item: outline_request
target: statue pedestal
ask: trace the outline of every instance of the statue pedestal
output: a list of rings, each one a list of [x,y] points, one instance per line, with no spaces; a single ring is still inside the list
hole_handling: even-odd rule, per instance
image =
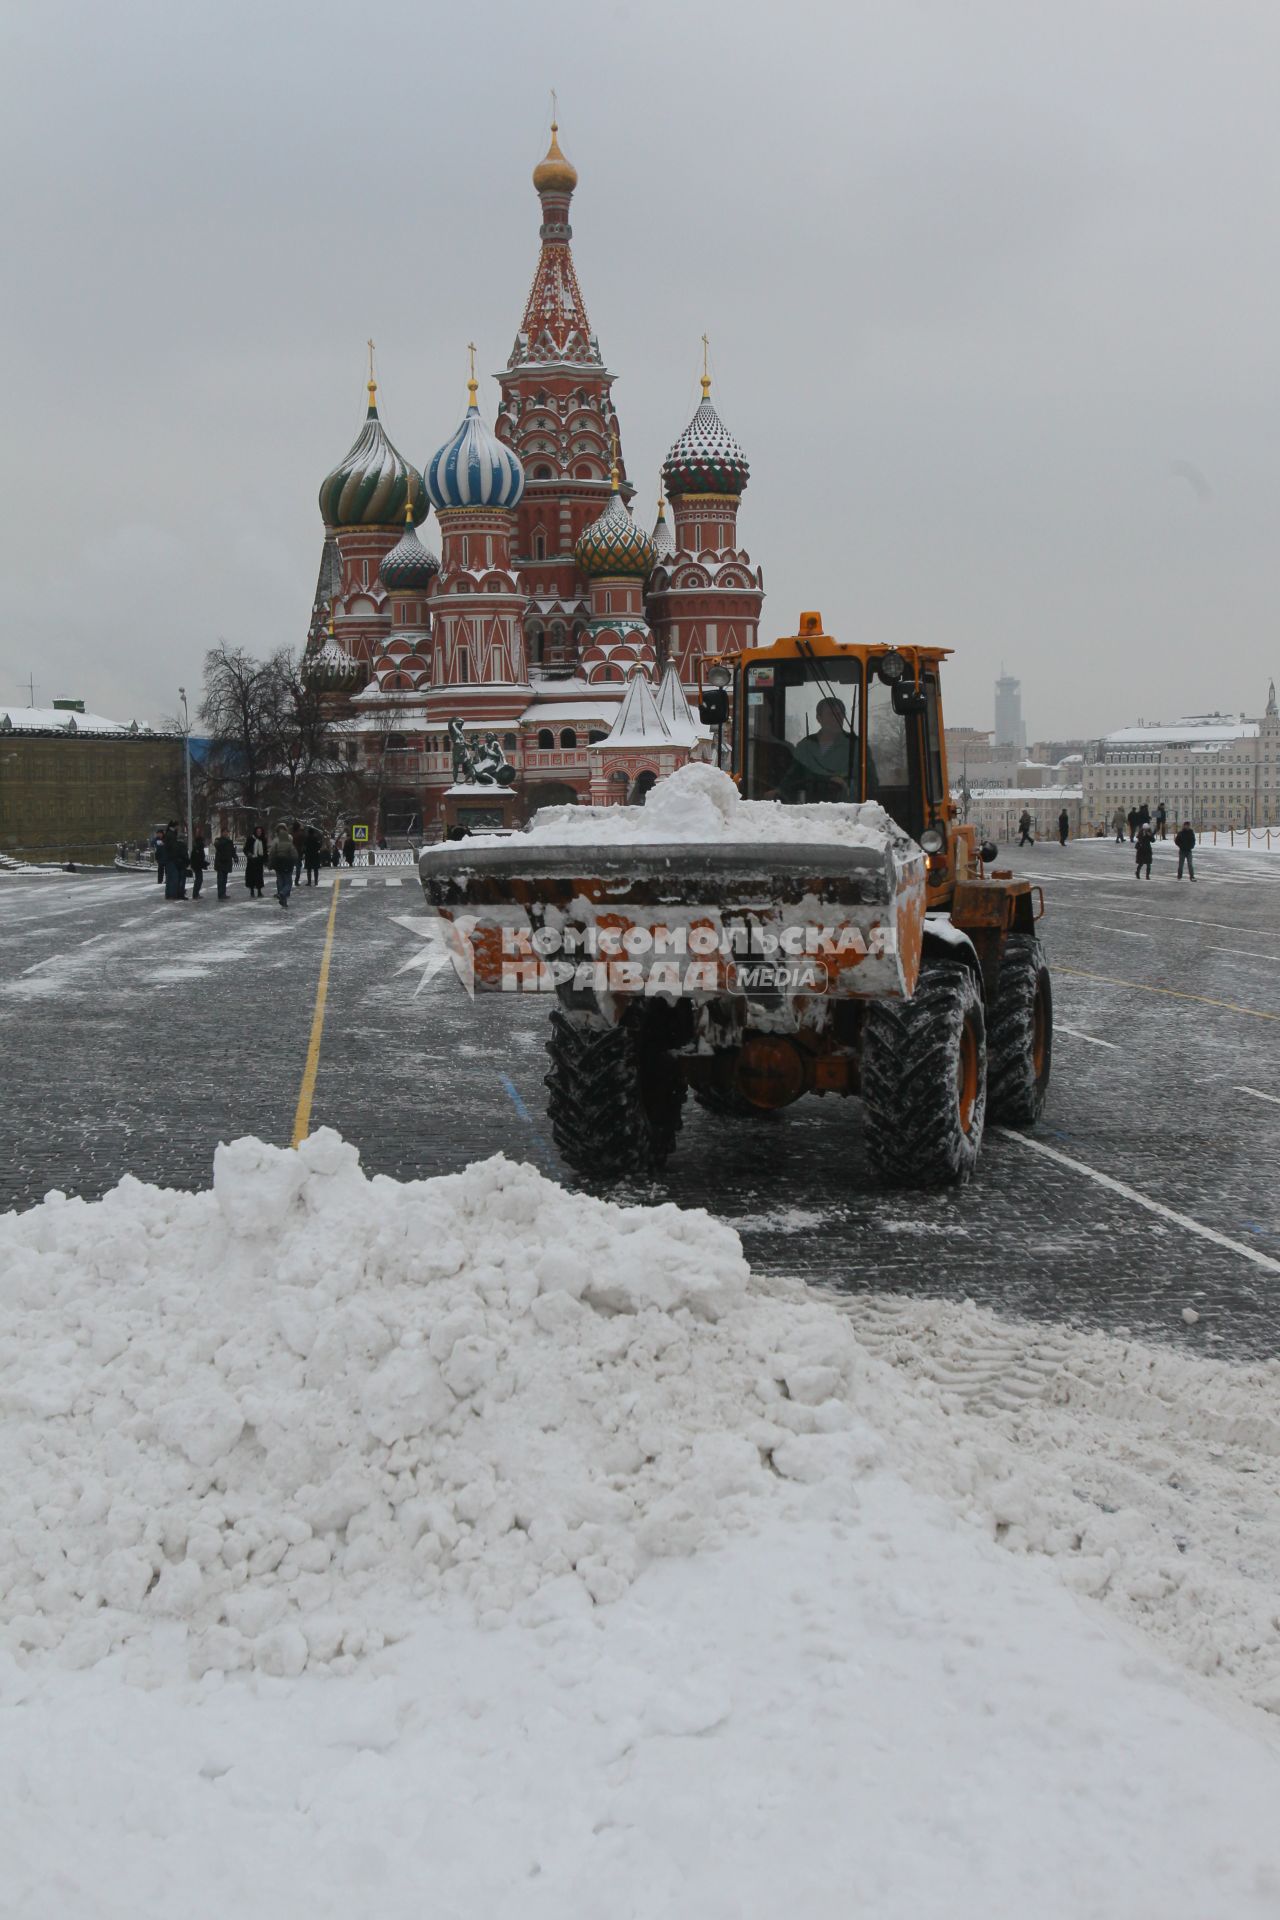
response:
[[[455,783],[447,789],[442,797],[441,816],[446,837],[453,828],[479,833],[499,828],[514,829],[519,822],[519,807],[516,793],[510,786]]]

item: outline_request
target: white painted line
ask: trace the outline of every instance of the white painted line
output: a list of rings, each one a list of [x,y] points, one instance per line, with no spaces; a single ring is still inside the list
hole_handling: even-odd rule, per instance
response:
[[[1113,1050],[1119,1050],[1118,1043],[1112,1043],[1071,1028],[1055,1023],[1054,1030],[1055,1035],[1059,1033],[1074,1037],[1093,1045]]]
[[[1239,1086],[1235,1090],[1245,1093],[1264,1101],[1280,1106],[1280,1097],[1246,1086]]]
[[[369,883],[368,874],[364,875],[354,875],[350,876],[349,884],[354,887],[361,888],[367,887]]]
[[[1013,1141],[1025,1148],[1087,1177],[1100,1186],[1201,1238],[1235,1253],[1266,1271],[1280,1275],[1280,1261],[1260,1252],[1154,1200],[1147,1195],[1104,1173],[1020,1131],[999,1128],[1002,1138]]]
[[[1136,938],[1150,940],[1156,937],[1149,934],[1113,926],[1102,923],[1090,923],[1094,930],[1099,930],[1122,937]]]
[[[400,887],[403,883],[403,876],[386,876],[383,883],[387,887]]]
[[[1265,953],[1258,950],[1246,950],[1216,947],[1211,947],[1206,950],[1215,953],[1221,953],[1267,960],[1270,964],[1275,965],[1280,961],[1280,955]]]

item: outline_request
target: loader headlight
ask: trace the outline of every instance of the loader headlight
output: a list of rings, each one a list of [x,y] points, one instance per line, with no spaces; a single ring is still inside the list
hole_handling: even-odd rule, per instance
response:
[[[942,831],[937,826],[932,826],[925,829],[921,835],[919,845],[928,854],[936,854],[942,851],[945,843]]]
[[[715,665],[708,669],[704,678],[704,683],[717,688],[728,688],[732,683],[732,674],[730,669],[722,665]]]
[[[895,649],[887,652],[877,661],[876,670],[881,680],[891,686],[902,680],[907,670],[907,664],[903,655]]]

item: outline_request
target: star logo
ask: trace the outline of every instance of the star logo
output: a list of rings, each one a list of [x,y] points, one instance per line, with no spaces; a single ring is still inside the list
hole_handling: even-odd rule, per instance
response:
[[[471,934],[477,923],[476,915],[460,915],[450,920],[437,912],[430,911],[418,916],[395,915],[396,923],[410,932],[422,943],[418,951],[397,969],[397,975],[417,971],[420,976],[414,997],[424,992],[436,981],[453,973],[472,999],[475,994],[475,973]]]

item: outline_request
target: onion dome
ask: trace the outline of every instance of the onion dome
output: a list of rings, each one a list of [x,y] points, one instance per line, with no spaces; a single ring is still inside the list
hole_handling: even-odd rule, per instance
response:
[[[668,495],[707,493],[737,496],[745,488],[749,475],[749,465],[739,445],[723,424],[710,400],[710,379],[705,373],[702,377],[703,399],[691,422],[672,447],[663,466],[662,473]]]
[[[621,496],[618,469],[615,461],[612,472],[613,492],[603,513],[585,529],[574,549],[579,569],[590,577],[647,577],[654,563],[654,548],[647,535],[636,526]]]
[[[428,462],[424,475],[428,495],[438,511],[489,508],[515,508],[524,490],[524,470],[517,456],[482,423],[477,402],[478,385],[473,373],[468,382],[469,402],[467,413],[454,435]]]
[[[322,691],[354,691],[359,683],[367,676],[363,664],[347,651],[334,637],[333,624],[330,619],[326,641],[322,646],[307,654],[303,663],[304,676],[309,685]]]
[[[332,529],[395,525],[403,520],[409,507],[414,525],[426,516],[427,502],[421,476],[400,454],[387,437],[377,412],[375,379],[368,379],[368,409],[364,427],[344,460],[326,477],[320,489],[319,502],[325,526]]]
[[[660,495],[658,503],[658,516],[651,537],[651,544],[656,561],[663,561],[671,557],[676,551],[674,538],[666,518],[666,500]]]
[[[553,120],[551,126],[551,140],[546,156],[533,170],[532,179],[534,187],[539,194],[551,192],[573,193],[578,181],[577,171],[562,153],[558,143],[558,124]]]
[[[425,591],[441,568],[438,557],[422,544],[412,523],[411,507],[407,506],[405,531],[397,544],[383,557],[379,571],[382,584],[391,591]]]

